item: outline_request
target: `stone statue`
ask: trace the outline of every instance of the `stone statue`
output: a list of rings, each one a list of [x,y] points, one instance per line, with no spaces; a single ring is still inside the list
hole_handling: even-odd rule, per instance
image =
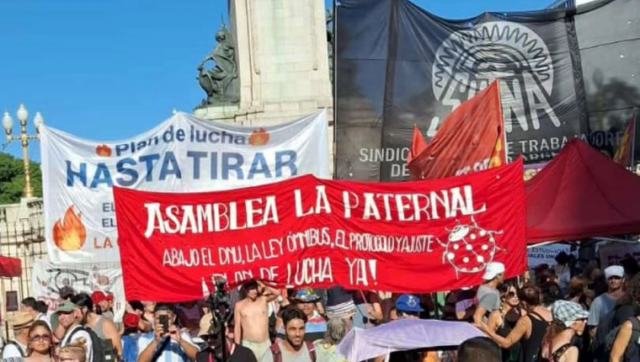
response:
[[[217,45],[211,54],[202,61],[198,68],[199,73],[197,78],[201,87],[203,88],[207,95],[207,99],[203,100],[201,107],[205,107],[215,105],[221,105],[239,102],[239,81],[238,77],[235,46],[230,33],[224,24],[221,29],[217,32],[216,37]],[[211,69],[207,69],[203,66],[209,61],[215,62],[215,66]]]

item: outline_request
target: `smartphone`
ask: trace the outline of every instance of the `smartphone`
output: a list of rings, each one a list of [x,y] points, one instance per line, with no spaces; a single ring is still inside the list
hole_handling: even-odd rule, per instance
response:
[[[165,334],[168,333],[169,333],[169,325],[168,316],[166,315],[160,315],[159,318],[159,320]]]

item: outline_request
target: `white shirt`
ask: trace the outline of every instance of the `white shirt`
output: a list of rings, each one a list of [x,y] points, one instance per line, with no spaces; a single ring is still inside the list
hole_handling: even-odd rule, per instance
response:
[[[14,357],[18,357],[22,358],[23,356],[22,352],[19,350],[17,346],[12,343],[7,343],[5,347],[2,352],[2,359],[5,359]],[[13,341],[18,344],[22,349],[22,351],[26,353],[27,349],[27,346],[22,344],[16,340]]]
[[[175,340],[171,339],[160,354],[156,361],[157,362],[186,362],[190,361],[185,352]],[[138,351],[139,355],[152,343],[155,337],[153,333],[147,333],[140,336],[138,340]],[[181,339],[195,347],[197,347],[191,338],[187,333],[181,332]]]
[[[80,326],[75,326],[66,332],[64,337],[60,344],[60,347],[64,347],[71,344],[77,342],[79,338],[84,338],[85,342],[86,354],[86,361],[89,362],[93,361],[92,356],[93,358],[93,350],[91,337],[89,333],[83,330],[73,333],[77,328],[80,328]],[[69,341],[69,337],[73,334],[73,337]]]

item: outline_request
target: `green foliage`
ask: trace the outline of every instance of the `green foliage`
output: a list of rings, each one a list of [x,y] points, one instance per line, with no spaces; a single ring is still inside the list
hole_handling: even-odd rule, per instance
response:
[[[14,157],[8,154],[0,153],[0,204],[13,203],[18,203],[23,194],[25,183],[23,160]],[[31,184],[34,190],[35,197],[42,197],[42,177],[39,163],[31,162],[30,167]]]

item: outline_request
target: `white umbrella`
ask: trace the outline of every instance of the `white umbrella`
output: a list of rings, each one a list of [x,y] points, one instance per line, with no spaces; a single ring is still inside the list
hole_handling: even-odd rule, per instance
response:
[[[368,329],[362,329],[356,328],[352,329],[338,346],[338,352],[347,358],[351,362],[358,362],[367,360],[391,353],[391,352],[425,348],[458,346],[469,338],[485,336],[482,332],[472,325],[465,322],[454,322],[435,320],[399,320]]]

